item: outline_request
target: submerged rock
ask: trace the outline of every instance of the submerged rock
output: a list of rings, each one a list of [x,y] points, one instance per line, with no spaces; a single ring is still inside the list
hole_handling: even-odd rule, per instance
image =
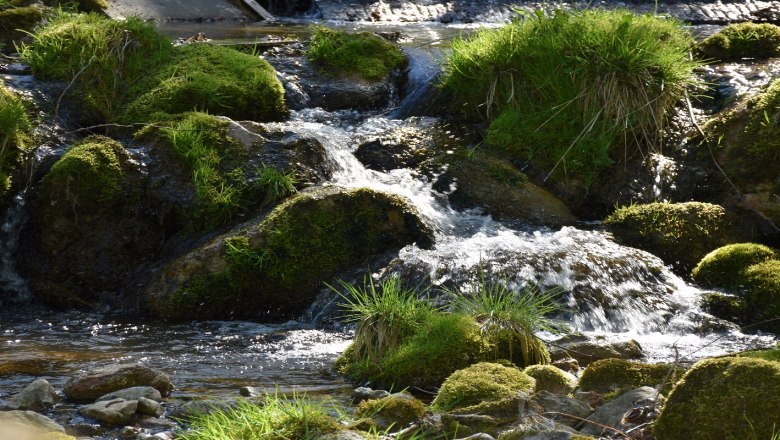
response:
[[[168,375],[160,371],[140,365],[125,365],[113,365],[105,367],[73,377],[66,382],[63,393],[71,400],[78,401],[93,401],[106,394],[133,387],[146,386],[152,387],[159,391],[162,396],[167,396],[174,388]]]

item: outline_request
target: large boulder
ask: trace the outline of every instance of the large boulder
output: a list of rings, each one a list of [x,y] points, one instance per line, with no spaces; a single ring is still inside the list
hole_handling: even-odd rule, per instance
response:
[[[56,439],[63,438],[63,440],[73,438],[65,436],[64,428],[51,419],[43,415],[30,411],[0,411],[0,438],[4,439],[23,440],[37,440],[49,438]],[[63,437],[56,437],[59,435]]]
[[[36,380],[26,387],[18,394],[9,399],[8,405],[11,409],[20,410],[40,411],[54,406],[58,402],[59,397],[56,391],[46,379],[41,378]]]
[[[105,367],[70,378],[66,383],[63,392],[68,399],[75,401],[94,401],[104,395],[131,387],[146,386],[152,387],[158,390],[162,396],[167,396],[174,388],[169,376],[163,372],[140,365],[119,364]]]
[[[672,391],[655,424],[655,434],[661,440],[700,440],[720,438],[772,438],[780,424],[780,401],[777,397],[780,393],[780,363],[761,359],[743,358],[720,358],[703,360],[694,364]]]
[[[515,399],[522,393],[532,393],[536,385],[535,379],[515,368],[509,367],[494,363],[481,362],[464,369],[456,371],[445,380],[432,403],[434,409],[449,411],[457,409],[462,413],[485,413],[485,408],[497,402],[507,399]]]
[[[665,397],[652,387],[640,387],[629,391],[600,407],[586,419],[592,423],[586,423],[581,430],[583,434],[599,436],[621,431],[625,432],[637,426],[636,420],[641,416],[644,422],[649,418],[654,419],[657,413],[656,409]],[[647,438],[643,436],[638,438]]]
[[[262,317],[271,320],[287,318],[301,312],[314,298],[322,283],[337,273],[361,264],[373,256],[413,243],[426,248],[432,244],[432,231],[422,220],[414,207],[402,198],[367,189],[351,189],[329,186],[304,191],[277,207],[263,220],[247,226],[240,232],[233,232],[218,237],[164,267],[153,281],[145,286],[142,296],[142,307],[156,315],[174,318]]]

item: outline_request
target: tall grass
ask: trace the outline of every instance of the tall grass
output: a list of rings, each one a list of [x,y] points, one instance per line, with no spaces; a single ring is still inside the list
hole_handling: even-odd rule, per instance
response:
[[[539,13],[518,19],[502,28],[478,31],[470,37],[453,41],[453,53],[445,62],[442,86],[452,92],[467,114],[480,116],[490,122],[488,142],[533,163],[549,176],[577,177],[588,183],[615,160],[659,145],[666,113],[683,95],[687,87],[694,82],[693,69],[700,63],[690,60],[688,52],[692,39],[677,21],[622,11],[591,10],[572,12],[558,10],[550,14]]]

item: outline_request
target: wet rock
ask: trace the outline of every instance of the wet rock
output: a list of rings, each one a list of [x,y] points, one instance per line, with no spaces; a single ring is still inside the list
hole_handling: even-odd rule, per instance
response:
[[[262,389],[255,387],[248,386],[244,386],[239,389],[239,394],[244,397],[256,397],[264,394],[264,391]]]
[[[550,354],[553,360],[568,358],[572,358],[576,360],[580,366],[586,366],[595,361],[603,359],[617,358],[622,359],[639,359],[644,355],[641,346],[635,340],[617,341],[588,340],[588,338],[581,335],[572,335],[555,342],[555,346],[550,348]]]
[[[579,371],[580,367],[579,363],[576,359],[569,357],[561,359],[558,359],[552,362],[552,365],[564,371],[571,373],[575,373]]]
[[[614,431],[601,426],[611,427],[625,432],[625,431],[636,425],[625,423],[629,420],[623,418],[631,413],[638,408],[649,408],[649,411],[655,411],[656,406],[660,406],[664,398],[658,391],[650,387],[641,387],[625,393],[600,407],[587,419],[593,423],[587,423],[580,431],[585,434],[597,436],[610,433]]]
[[[9,409],[18,410],[23,410],[40,411],[44,409],[52,407],[59,399],[57,392],[46,379],[37,379],[29,385],[18,394],[9,399],[8,405]]]
[[[328,434],[316,438],[318,440],[363,440],[365,439],[364,435],[359,432],[351,430],[346,430]]]
[[[226,411],[232,409],[236,402],[229,402],[221,400],[207,399],[199,400],[186,402],[174,408],[169,415],[170,418],[178,420],[186,421],[198,416],[208,414],[215,411]]]
[[[381,399],[389,396],[391,394],[385,390],[374,390],[370,388],[366,387],[359,387],[354,389],[352,393],[352,400],[353,404],[357,404],[365,400],[374,399]]]
[[[168,375],[160,371],[140,365],[112,365],[74,377],[68,380],[64,388],[64,393],[70,400],[79,401],[92,401],[106,394],[132,387],[147,386],[157,389],[162,396],[167,396],[174,388]]]
[[[580,423],[579,419],[586,418],[593,412],[593,408],[587,403],[572,397],[552,393],[548,391],[543,390],[536,393],[533,397],[534,402],[543,408],[542,415],[573,427]],[[567,417],[567,415],[575,416],[575,418]]]
[[[403,198],[365,189],[349,189],[329,186],[303,191],[279,206],[264,219],[246,227],[244,231],[220,236],[167,265],[154,280],[144,287],[142,307],[157,315],[169,317],[205,318],[250,317],[277,320],[299,315],[313,300],[322,283],[338,272],[348,269],[381,252],[393,250],[414,242],[424,248],[432,244],[432,231],[422,220],[416,209]]]
[[[32,411],[12,410],[14,411],[0,411],[0,438],[4,439],[25,440],[31,440],[38,439],[46,434],[55,433],[65,434],[65,429],[54,421],[47,417]]]
[[[139,414],[144,414],[153,416],[158,417],[164,413],[164,409],[162,405],[158,402],[154,400],[148,398],[142,397],[137,398],[138,405],[137,410]]]
[[[130,401],[122,399],[112,399],[114,400],[102,401],[78,409],[80,414],[97,420],[103,424],[111,426],[129,423],[135,415],[138,408],[138,401]]]
[[[138,386],[124,389],[109,393],[98,398],[97,401],[111,400],[119,398],[127,400],[138,400],[142,398],[150,399],[157,402],[162,402],[162,397],[160,391],[153,387],[149,386]]]

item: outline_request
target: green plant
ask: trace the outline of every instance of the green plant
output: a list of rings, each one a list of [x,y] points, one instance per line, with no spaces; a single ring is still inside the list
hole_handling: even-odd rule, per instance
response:
[[[666,114],[694,81],[693,70],[699,63],[688,58],[688,50],[693,39],[676,21],[619,10],[610,11],[590,9],[578,12],[557,10],[550,14],[540,12],[519,18],[501,28],[478,31],[467,38],[453,40],[451,56],[445,61],[442,87],[452,92],[456,105],[469,115],[484,117],[490,124],[487,142],[532,163],[550,176],[578,177],[588,184],[618,157],[633,154],[633,149],[658,145]]]
[[[239,400],[235,406],[225,409],[217,409],[195,417],[188,424],[189,429],[178,432],[177,438],[184,440],[315,440],[326,434],[333,433],[343,429],[342,425],[335,419],[329,415],[325,405],[299,396],[286,397],[276,394],[265,394],[261,405],[245,400]]]
[[[485,402],[497,401],[516,397],[519,392],[532,393],[535,386],[535,380],[518,369],[487,362],[481,362],[464,369],[455,372],[445,380],[431,405],[435,409],[442,411],[448,411],[456,408],[467,409],[474,408],[477,413],[478,407]]]
[[[4,195],[10,184],[10,174],[15,165],[22,147],[24,146],[25,133],[30,130],[30,124],[26,109],[21,99],[3,86],[2,82],[0,82],[0,196]]]
[[[649,364],[612,358],[599,360],[592,363],[583,371],[579,381],[578,388],[584,391],[595,391],[601,394],[643,386],[656,387],[664,383],[664,392],[670,389],[683,371],[681,368],[666,364]]]
[[[694,49],[699,56],[708,59],[723,61],[730,61],[745,58],[754,58],[763,59],[777,56],[780,52],[780,27],[767,23],[760,23],[744,22],[730,24],[713,35],[708,37],[696,45]]]
[[[471,316],[480,324],[481,332],[492,348],[492,359],[508,359],[522,366],[548,363],[550,358],[544,342],[535,336],[535,332],[544,331],[559,333],[565,330],[565,325],[550,317],[561,310],[553,301],[560,293],[561,289],[553,289],[542,292],[530,285],[519,291],[508,288],[508,280],[487,281],[484,272],[480,272],[480,281],[472,284],[463,291],[457,290],[448,292],[453,296],[452,307],[455,312]]]
[[[322,26],[316,26],[306,53],[310,61],[329,73],[338,76],[358,75],[368,80],[378,80],[387,76],[391,69],[398,67],[405,62],[406,58],[400,49],[377,35],[367,32],[352,34],[337,30],[330,29]]]
[[[265,197],[261,204],[263,206],[273,203],[287,196],[294,194],[297,190],[295,186],[297,179],[294,171],[283,171],[274,167],[263,164],[256,169],[257,177],[256,184],[261,190],[265,192]]]

